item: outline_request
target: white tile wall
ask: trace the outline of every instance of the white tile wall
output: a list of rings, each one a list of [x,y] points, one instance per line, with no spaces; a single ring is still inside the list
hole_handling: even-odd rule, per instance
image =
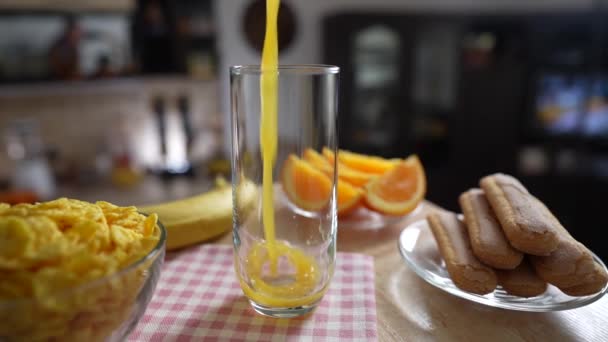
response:
[[[216,94],[217,88],[215,82],[200,82],[176,78],[166,79],[145,79],[105,81],[90,83],[56,83],[40,85],[6,86],[0,87],[0,136],[3,136],[9,122],[14,119],[33,118],[40,122],[43,140],[46,144],[57,148],[62,156],[85,163],[92,162],[98,145],[109,139],[115,142],[118,130],[123,129],[127,143],[138,163],[144,166],[154,166],[160,162],[160,150],[156,124],[151,108],[151,98],[159,94],[165,97],[169,116],[170,135],[169,149],[181,144],[179,140],[183,139],[177,119],[176,101],[179,94],[188,94],[192,102],[192,121],[200,140],[205,140],[208,146],[208,139],[204,139],[202,132],[217,130],[218,115]],[[0,140],[0,176],[6,175],[9,167],[3,140]]]

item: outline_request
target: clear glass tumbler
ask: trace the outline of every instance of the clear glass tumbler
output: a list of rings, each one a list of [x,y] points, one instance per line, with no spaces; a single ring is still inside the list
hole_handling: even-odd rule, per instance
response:
[[[337,224],[335,159],[323,157],[323,152],[329,156],[337,150],[337,104],[339,73],[339,67],[320,65],[279,66],[278,73],[276,159],[274,165],[266,162],[269,171],[272,166],[272,183],[267,181],[266,196],[263,185],[264,163],[261,145],[261,104],[260,83],[262,74],[259,66],[236,66],[231,68],[232,127],[232,178],[234,209],[234,227],[235,269],[242,289],[254,309],[261,314],[277,317],[296,317],[312,311],[321,300],[328,287],[333,274],[335,261]],[[274,214],[264,216],[264,206],[269,207],[268,202],[274,206]],[[265,139],[274,134],[264,131]]]

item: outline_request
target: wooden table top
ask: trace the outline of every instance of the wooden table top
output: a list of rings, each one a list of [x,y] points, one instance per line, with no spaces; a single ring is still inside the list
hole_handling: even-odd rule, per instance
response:
[[[608,295],[588,306],[567,311],[544,313],[526,313],[493,308],[470,302],[444,292],[427,283],[410,270],[401,257],[397,247],[398,235],[410,223],[425,217],[428,212],[441,209],[426,201],[420,210],[394,225],[372,230],[358,230],[347,228],[338,230],[338,251],[363,253],[373,256],[375,260],[376,296],[379,341],[571,341],[608,341]],[[212,243],[228,244],[232,243],[230,234]]]

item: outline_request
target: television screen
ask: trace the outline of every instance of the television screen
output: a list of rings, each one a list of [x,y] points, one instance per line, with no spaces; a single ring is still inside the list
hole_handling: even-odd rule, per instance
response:
[[[608,75],[559,74],[555,73],[543,75],[538,82],[536,105],[535,126],[550,135],[576,135],[596,139],[608,139]]]
[[[588,137],[608,139],[608,79],[600,77],[595,80],[592,83],[589,96],[586,105],[586,114],[583,120],[582,129],[583,135]]]
[[[543,131],[552,135],[574,135],[578,133],[585,114],[587,102],[589,101],[590,78],[581,75],[549,74],[540,78],[538,82],[538,94],[536,100],[536,121]]]

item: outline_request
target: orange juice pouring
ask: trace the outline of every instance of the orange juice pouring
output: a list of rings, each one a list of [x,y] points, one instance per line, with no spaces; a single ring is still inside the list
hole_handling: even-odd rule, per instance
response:
[[[337,219],[335,174],[324,174],[309,165],[303,157],[304,151],[327,149],[336,151],[336,136],[338,68],[324,65],[298,65],[280,66],[278,62],[278,41],[277,22],[280,0],[267,0],[266,33],[260,66],[236,66],[231,68],[232,126],[232,177],[234,208],[234,228],[235,268],[243,292],[258,313],[275,317],[296,317],[312,311],[323,297],[333,274],[335,260]],[[240,200],[241,192],[256,190],[258,200],[252,205]]]

